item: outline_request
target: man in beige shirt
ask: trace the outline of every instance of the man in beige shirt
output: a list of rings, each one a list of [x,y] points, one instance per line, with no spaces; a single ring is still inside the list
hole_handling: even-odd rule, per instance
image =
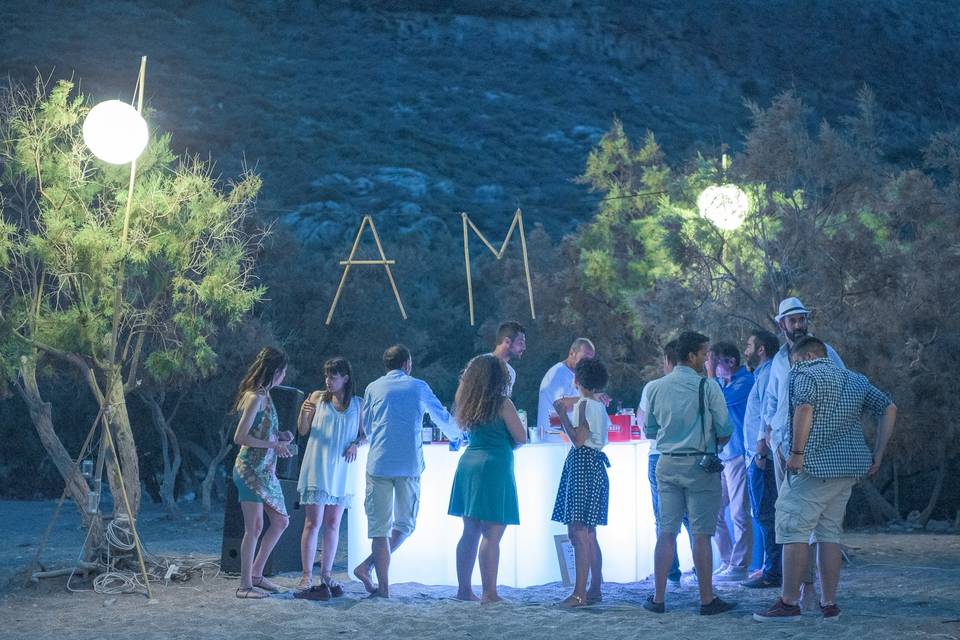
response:
[[[693,539],[693,555],[699,586],[701,615],[712,615],[728,611],[736,606],[713,595],[711,538],[714,533],[722,498],[720,474],[708,468],[711,460],[719,464],[715,454],[729,439],[732,431],[723,394],[716,382],[702,376],[710,338],[695,332],[684,332],[677,339],[677,365],[671,373],[650,383],[644,430],[648,438],[656,438],[656,446],[661,455],[656,471],[660,505],[660,525],[655,552],[655,594],[644,603],[644,608],[655,613],[663,613],[667,577],[676,547],[676,540],[685,510],[689,517],[689,526]]]

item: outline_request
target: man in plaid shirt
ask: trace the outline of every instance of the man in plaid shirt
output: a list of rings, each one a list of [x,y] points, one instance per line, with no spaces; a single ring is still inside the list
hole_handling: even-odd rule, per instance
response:
[[[826,346],[820,339],[808,336],[798,341],[791,352],[792,369],[789,380],[791,419],[788,432],[790,456],[786,463],[787,475],[776,503],[776,542],[783,545],[783,594],[768,611],[753,614],[754,620],[763,621],[800,621],[800,584],[808,562],[808,543],[817,543],[822,598],[820,606],[825,621],[838,620],[840,612],[836,597],[841,562],[840,537],[846,507],[853,486],[861,478],[878,470],[895,422],[896,408],[887,395],[872,385],[865,376],[839,367],[828,358]],[[872,454],[865,441],[860,417],[868,411],[878,420],[877,439]]]

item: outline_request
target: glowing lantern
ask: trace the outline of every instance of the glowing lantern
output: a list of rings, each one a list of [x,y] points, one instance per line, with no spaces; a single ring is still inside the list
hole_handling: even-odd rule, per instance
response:
[[[749,210],[749,200],[747,194],[737,186],[732,184],[708,186],[700,195],[697,202],[700,215],[711,222],[722,230],[735,230],[742,225]]]
[[[88,114],[83,125],[83,140],[94,155],[107,163],[119,165],[130,163],[138,157],[147,145],[149,136],[146,122],[134,107],[118,100],[109,100],[96,105]]]

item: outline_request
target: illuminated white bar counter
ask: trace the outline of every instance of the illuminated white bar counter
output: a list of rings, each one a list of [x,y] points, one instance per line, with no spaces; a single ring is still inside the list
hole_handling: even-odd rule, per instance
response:
[[[561,577],[554,536],[566,533],[566,526],[550,520],[568,445],[547,443],[523,446],[515,451],[515,471],[518,490],[521,525],[508,527],[502,541],[498,583],[506,586],[523,587],[560,581]],[[610,443],[604,450],[610,461],[610,500],[608,525],[598,527],[598,536],[603,556],[604,581],[624,583],[639,581],[652,574],[655,530],[647,472],[649,441],[632,441],[628,443]],[[447,515],[451,485],[461,451],[453,452],[444,444],[423,445],[425,469],[421,478],[421,498],[416,529],[391,558],[390,583],[413,582],[435,585],[456,585],[455,549],[462,531],[462,519]],[[355,497],[348,514],[348,560],[350,570],[371,552],[363,501],[368,447],[362,447],[351,469],[350,484]],[[681,568],[688,569],[692,564],[688,538],[683,534],[677,537]],[[480,584],[479,570],[475,567],[473,583]]]

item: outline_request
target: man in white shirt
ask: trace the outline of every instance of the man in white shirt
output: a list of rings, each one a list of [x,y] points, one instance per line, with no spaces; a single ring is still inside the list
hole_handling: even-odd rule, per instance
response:
[[[521,359],[526,347],[525,336],[525,328],[519,323],[515,321],[504,321],[498,328],[496,338],[496,345],[491,354],[503,361],[509,374],[510,382],[505,395],[511,397],[516,378],[516,372],[510,364],[511,359]]]
[[[559,421],[553,406],[556,400],[563,399],[569,415],[574,405],[579,398],[579,393],[574,385],[574,374],[577,363],[583,359],[593,359],[597,354],[592,342],[586,338],[577,338],[571,345],[566,359],[552,366],[543,377],[540,385],[537,418],[537,425],[544,442],[561,442]],[[598,399],[606,403],[610,400],[603,394],[599,394]],[[555,424],[551,427],[550,420],[553,415]]]

